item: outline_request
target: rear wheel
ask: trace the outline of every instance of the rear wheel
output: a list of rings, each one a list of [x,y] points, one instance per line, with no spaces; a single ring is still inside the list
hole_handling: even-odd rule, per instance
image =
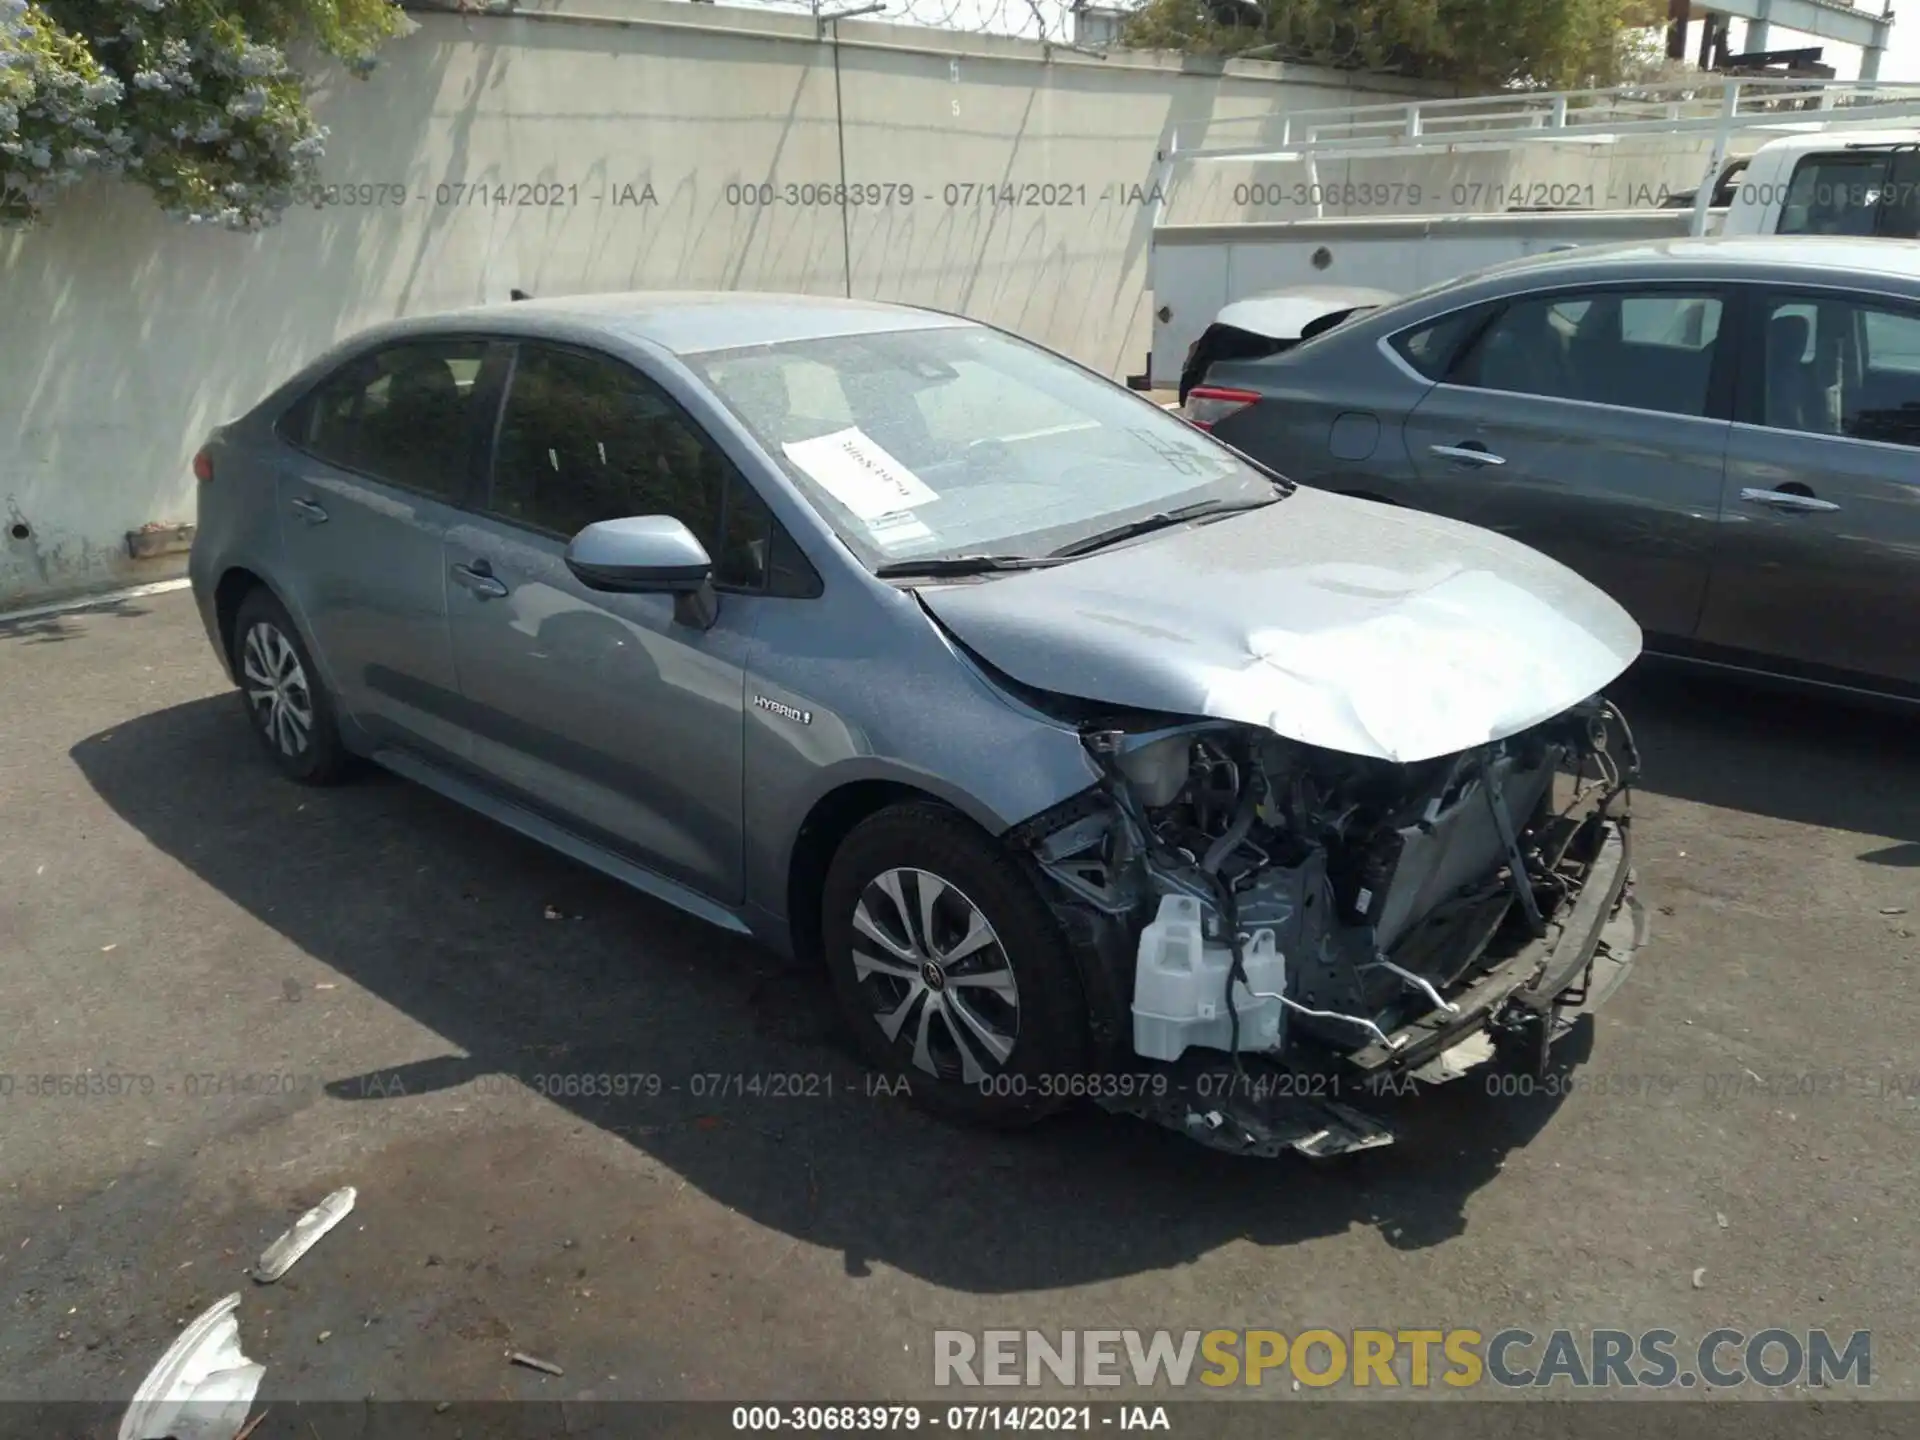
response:
[[[937,1113],[986,1124],[1018,1125],[1042,1118],[1072,1094],[1087,1052],[1085,1004],[1062,933],[1025,872],[1005,849],[962,817],[934,804],[889,807],[863,822],[844,840],[829,870],[823,896],[823,945],[840,1010],[865,1055],[889,1075],[904,1078],[913,1097]]]
[[[334,783],[346,775],[351,760],[341,744],[332,701],[296,629],[281,603],[265,588],[256,588],[243,599],[236,617],[233,636],[235,669],[252,728],[276,768],[291,779],[314,786]]]

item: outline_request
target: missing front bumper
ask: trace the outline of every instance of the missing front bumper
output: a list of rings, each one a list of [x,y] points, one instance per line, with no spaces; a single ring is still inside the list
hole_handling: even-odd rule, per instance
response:
[[[1580,893],[1550,921],[1546,933],[1488,969],[1452,998],[1451,1009],[1437,1009],[1390,1032],[1384,1045],[1377,1042],[1335,1058],[1323,1069],[1305,1071],[1244,1055],[1237,1066],[1224,1054],[1194,1050],[1172,1065],[1135,1061],[1149,1081],[1101,1102],[1107,1109],[1152,1120],[1213,1148],[1240,1155],[1271,1157],[1290,1151],[1320,1159],[1391,1144],[1395,1136],[1384,1123],[1347,1102],[1407,1095],[1418,1087],[1458,1078],[1495,1054],[1495,1043],[1526,1035],[1538,1066],[1578,1015],[1592,1012],[1619,988],[1644,940],[1643,913],[1631,898],[1631,832],[1626,822],[1595,816]]]
[[[1256,1056],[1244,1056],[1238,1069],[1221,1053],[1192,1049],[1176,1063],[1141,1062],[1148,1067],[1126,1094],[1100,1100],[1106,1110],[1140,1117],[1182,1133],[1210,1148],[1240,1155],[1271,1158],[1291,1150],[1318,1159],[1391,1144],[1395,1136],[1383,1123],[1339,1099],[1342,1094],[1362,1091],[1336,1075],[1292,1072]]]
[[[1453,1010],[1434,1010],[1388,1034],[1385,1044],[1375,1042],[1350,1053],[1346,1060],[1362,1074],[1397,1074],[1416,1070],[1468,1036],[1495,1024],[1550,1015],[1570,991],[1590,992],[1589,970],[1594,967],[1608,923],[1621,907],[1631,876],[1630,828],[1624,822],[1597,818],[1592,854],[1578,896],[1549,925],[1545,934],[1487,970],[1452,1000]],[[1625,974],[1611,954],[1608,967],[1609,994]]]

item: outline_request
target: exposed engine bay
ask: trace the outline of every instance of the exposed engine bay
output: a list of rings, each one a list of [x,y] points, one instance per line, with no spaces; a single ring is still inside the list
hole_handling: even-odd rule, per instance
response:
[[[1051,887],[1055,910],[1082,941],[1082,970],[1110,1067],[1161,1075],[1162,1084],[1118,1105],[1242,1153],[1330,1154],[1389,1142],[1391,1134],[1337,1097],[1358,1097],[1384,1077],[1452,1078],[1455,1048],[1474,1037],[1535,1057],[1540,1067],[1568,1009],[1584,1001],[1610,951],[1601,934],[1628,890],[1625,801],[1639,766],[1630,731],[1615,706],[1597,697],[1523,733],[1411,765],[1326,751],[1242,723],[1082,726],[1083,740],[1105,778],[1092,790],[1023,826],[1018,837]]]

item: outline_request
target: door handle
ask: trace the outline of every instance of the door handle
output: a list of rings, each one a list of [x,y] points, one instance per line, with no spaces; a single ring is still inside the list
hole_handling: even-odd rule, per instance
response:
[[[1429,447],[1433,454],[1455,462],[1478,466],[1500,466],[1506,463],[1504,457],[1498,456],[1475,444],[1468,443],[1456,446],[1435,444]]]
[[[505,596],[509,593],[507,585],[492,575],[485,561],[476,561],[474,565],[455,564],[451,568],[451,573],[456,581],[482,599]]]
[[[1841,507],[1836,503],[1820,499],[1812,495],[1760,488],[1743,488],[1740,492],[1740,499],[1744,502],[1764,505],[1783,511],[1813,513],[1828,513],[1838,511]]]
[[[326,511],[316,502],[303,498],[293,498],[290,502],[291,507],[310,523],[316,524],[326,522],[329,518]]]

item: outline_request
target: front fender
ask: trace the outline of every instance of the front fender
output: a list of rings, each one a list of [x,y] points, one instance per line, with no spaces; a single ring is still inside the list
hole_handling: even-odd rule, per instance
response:
[[[743,816],[746,902],[772,916],[786,916],[788,880],[798,837],[808,817],[829,797],[851,785],[879,782],[901,785],[946,802],[995,836],[1093,784],[1099,776],[1075,729],[1017,704],[961,657],[910,596],[899,595],[899,605],[836,617],[797,606],[767,613],[756,635],[755,657],[746,677]]]

